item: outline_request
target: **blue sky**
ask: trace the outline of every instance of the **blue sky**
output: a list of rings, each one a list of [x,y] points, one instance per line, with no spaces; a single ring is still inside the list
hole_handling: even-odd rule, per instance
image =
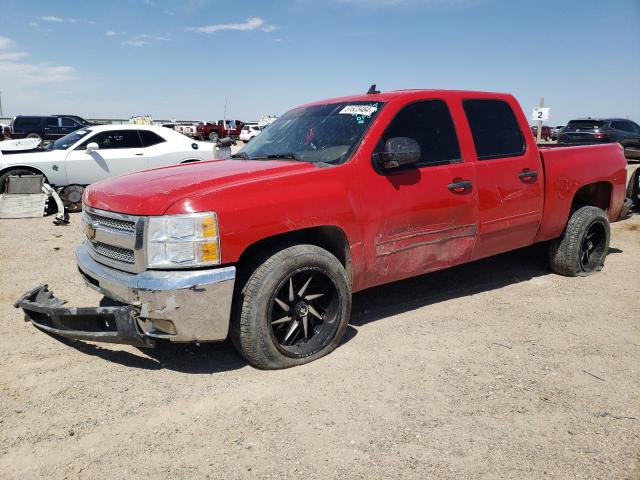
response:
[[[372,82],[383,90],[407,88],[446,88],[513,92],[527,112],[544,96],[546,106],[552,107],[550,124],[562,124],[574,116],[620,116],[640,120],[640,0],[595,0],[538,2],[517,0],[137,0],[79,1],[0,0],[0,85],[5,116],[20,114],[76,113],[90,118],[119,117],[148,113],[156,118],[206,120],[222,118],[226,99],[228,117],[249,120],[271,113],[279,114],[303,102],[365,91]]]

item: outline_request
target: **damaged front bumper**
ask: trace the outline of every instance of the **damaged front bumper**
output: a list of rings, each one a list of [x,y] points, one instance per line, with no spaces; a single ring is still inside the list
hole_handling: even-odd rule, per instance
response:
[[[21,298],[17,300],[14,306],[23,309],[25,313],[25,320],[30,322],[38,328],[52,334],[72,339],[127,344],[142,347],[153,347],[155,343],[154,339],[144,336],[138,327],[136,320],[136,308],[130,305],[87,308],[63,307],[65,301],[56,298],[46,285],[41,285],[24,294]]]
[[[138,346],[152,347],[155,339],[163,339],[175,342],[200,342],[224,340],[228,334],[236,271],[234,266],[209,269],[174,271],[146,271],[136,274],[124,272],[104,265],[93,259],[84,244],[76,249],[77,265],[86,285],[123,305],[110,307],[68,308],[62,306],[65,302],[53,296],[45,284],[26,293],[14,305],[23,309],[27,320],[32,322],[35,326],[50,333],[73,339],[129,344]]]

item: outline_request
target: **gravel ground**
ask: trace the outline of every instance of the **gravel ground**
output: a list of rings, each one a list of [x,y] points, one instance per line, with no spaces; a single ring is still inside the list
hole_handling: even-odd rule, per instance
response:
[[[73,261],[73,247],[81,241],[80,217],[73,214],[70,227],[53,227],[52,218],[0,221],[0,320],[4,334],[0,339],[0,478],[171,478],[367,478],[597,478],[630,479],[639,478],[640,368],[640,214],[614,225],[610,254],[603,272],[584,278],[565,278],[548,273],[543,249],[534,247],[356,294],[352,323],[344,343],[334,353],[314,363],[285,371],[265,372],[250,368],[227,343],[196,346],[167,345],[145,352],[132,347],[60,341],[33,328],[11,304],[22,292],[47,281],[54,292],[74,305],[96,305],[100,296],[83,285]]]

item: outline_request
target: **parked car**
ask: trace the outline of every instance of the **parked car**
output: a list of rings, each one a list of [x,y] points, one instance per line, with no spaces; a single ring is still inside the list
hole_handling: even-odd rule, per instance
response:
[[[551,127],[547,126],[542,126],[541,135],[541,139],[545,141],[549,141],[550,140],[552,135],[552,131]],[[532,126],[531,129],[533,135],[537,140],[537,126]]]
[[[565,125],[559,125],[554,127],[553,127],[551,131],[551,139],[555,141],[556,140],[557,140],[558,135],[563,128],[565,128]]]
[[[590,274],[602,269],[609,248],[610,223],[618,219],[625,197],[626,161],[616,144],[574,148],[539,148],[528,130],[527,119],[513,96],[505,94],[431,90],[412,90],[358,95],[306,104],[283,115],[228,160],[151,170],[98,182],[88,187],[83,198],[85,240],[76,250],[77,264],[87,286],[123,305],[105,308],[66,308],[45,286],[36,287],[16,301],[33,324],[51,334],[82,340],[115,342],[151,347],[157,339],[179,342],[223,341],[228,335],[250,364],[260,368],[285,368],[310,362],[337,348],[348,326],[353,292],[483,258],[536,243],[548,245],[551,270],[566,277]]]
[[[239,135],[239,140],[240,140],[246,143],[250,141],[260,133],[264,127],[259,126],[258,123],[248,123],[243,126],[241,131]]]
[[[183,123],[179,123],[174,125],[174,130],[179,133],[192,138],[196,138],[197,134],[197,124]]]
[[[54,140],[62,137],[87,125],[75,119],[74,116],[61,116],[53,115],[51,116],[18,116],[14,117],[10,125],[10,136],[15,139],[24,138],[38,138],[42,140]],[[84,122],[88,121],[80,119]]]
[[[85,186],[99,180],[145,169],[196,161],[214,159],[213,147],[210,143],[198,142],[187,138],[172,130],[157,126],[143,125],[107,125],[83,128],[54,141],[51,145],[38,151],[0,156],[0,194],[4,191],[6,179],[9,175],[40,174],[45,176],[47,183],[59,189],[62,198],[69,211],[78,211],[81,206],[80,199]]]
[[[609,143],[615,142],[619,143],[623,146],[626,158],[635,159],[640,159],[640,126],[634,122],[627,119],[613,118],[593,119],[583,119],[571,120],[558,137],[558,144],[576,144]]]
[[[221,138],[230,137],[236,139],[238,139],[244,123],[239,120],[220,120],[216,123],[212,123],[210,122],[198,124],[196,128],[196,136],[202,140],[208,139],[213,142],[217,142]]]

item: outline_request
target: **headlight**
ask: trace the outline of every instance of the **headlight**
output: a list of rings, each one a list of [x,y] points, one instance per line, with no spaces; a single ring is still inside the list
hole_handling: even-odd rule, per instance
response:
[[[148,217],[146,250],[147,264],[148,268],[179,268],[215,265],[220,263],[220,252],[217,216],[215,212],[200,213],[154,217]]]

